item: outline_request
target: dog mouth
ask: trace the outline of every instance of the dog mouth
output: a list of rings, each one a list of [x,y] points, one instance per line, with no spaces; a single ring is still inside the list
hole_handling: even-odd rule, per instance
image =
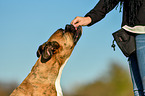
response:
[[[77,42],[80,38],[82,34],[82,27],[80,26],[76,28],[72,25],[70,24],[71,25],[67,24],[65,27],[65,30],[63,31],[64,33],[69,32],[73,35],[74,44],[78,43]]]

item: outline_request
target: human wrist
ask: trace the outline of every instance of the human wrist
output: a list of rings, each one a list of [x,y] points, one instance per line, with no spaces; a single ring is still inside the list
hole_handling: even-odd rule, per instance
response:
[[[92,21],[91,17],[87,16],[86,18],[85,16],[86,21],[86,25],[89,25]]]

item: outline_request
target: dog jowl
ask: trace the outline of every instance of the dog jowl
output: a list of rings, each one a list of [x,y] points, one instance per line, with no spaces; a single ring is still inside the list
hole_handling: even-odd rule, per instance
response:
[[[74,48],[78,41],[81,36],[82,32],[82,28],[80,25],[77,29],[72,25],[66,25],[65,29],[58,29],[47,41],[38,48],[37,55],[39,58],[33,67],[30,73],[29,74],[19,86],[14,90],[10,96],[63,96],[60,84],[60,80],[62,71]]]

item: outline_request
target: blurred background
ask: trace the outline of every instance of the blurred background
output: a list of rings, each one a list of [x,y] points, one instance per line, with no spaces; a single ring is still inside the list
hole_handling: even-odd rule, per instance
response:
[[[57,29],[62,28],[64,29],[66,24],[70,24],[71,21],[77,16],[84,16],[88,12],[96,5],[99,0],[38,0],[0,0],[0,54],[0,96],[7,96],[24,80],[31,70],[32,67],[35,63],[38,58],[36,56],[36,52],[39,46],[47,40]],[[119,13],[119,7],[118,10],[113,10],[102,20],[90,27],[83,27],[83,34],[81,38],[77,44],[68,62],[63,71],[61,79],[61,86],[65,96],[133,96],[132,92],[132,88],[127,58],[126,59],[117,46],[114,52],[111,46],[113,40],[112,33],[121,28],[121,24],[122,18],[122,13]]]

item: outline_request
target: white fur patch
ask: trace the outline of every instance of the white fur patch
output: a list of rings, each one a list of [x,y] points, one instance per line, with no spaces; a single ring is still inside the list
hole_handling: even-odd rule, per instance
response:
[[[62,90],[60,84],[60,80],[62,72],[63,69],[67,62],[69,58],[69,56],[64,63],[60,68],[57,78],[55,82],[56,92],[57,90],[57,96],[63,96]]]

